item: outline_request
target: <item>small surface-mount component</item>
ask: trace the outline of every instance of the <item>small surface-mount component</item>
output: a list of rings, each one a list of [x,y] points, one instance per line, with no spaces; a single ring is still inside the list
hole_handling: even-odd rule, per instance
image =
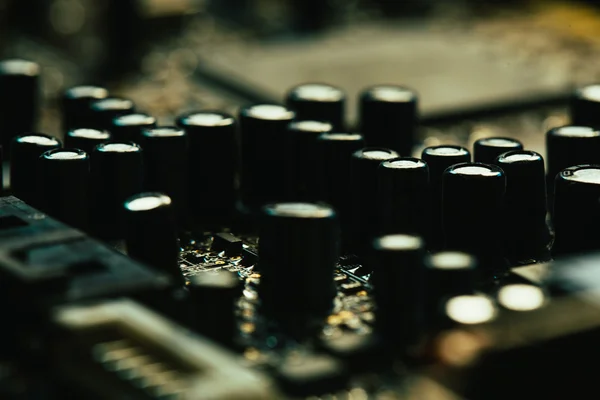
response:
[[[224,251],[226,256],[241,256],[243,249],[243,243],[241,239],[227,232],[216,233],[212,245],[212,250],[218,252]]]
[[[127,300],[115,300],[86,305],[68,305],[56,309],[52,317],[58,331],[53,340],[51,361],[56,378],[62,381],[72,393],[78,393],[81,398],[103,399],[110,398],[155,399],[267,400],[279,398],[268,379],[260,374],[242,367],[234,355],[199,336],[190,335],[188,331],[133,301]]]

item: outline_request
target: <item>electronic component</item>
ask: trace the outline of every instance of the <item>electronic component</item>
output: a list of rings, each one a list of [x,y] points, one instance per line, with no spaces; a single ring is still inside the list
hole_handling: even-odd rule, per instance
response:
[[[171,198],[164,194],[153,192],[146,192],[133,195],[124,202],[125,214],[125,245],[129,256],[143,263],[171,276],[173,281],[184,285],[184,281],[178,262],[179,248],[175,216],[171,202]]]
[[[346,97],[344,93],[341,89],[327,84],[319,83],[305,83],[290,89],[286,96],[286,106],[295,111],[297,120],[312,120],[328,122],[332,124],[335,131],[344,131],[345,127],[345,123],[344,119],[346,103]]]
[[[426,323],[429,328],[437,328],[440,305],[451,296],[474,294],[476,286],[477,276],[477,261],[474,256],[466,253],[451,251],[441,251],[426,255],[424,259],[424,274],[423,283],[425,296],[424,296]]]
[[[86,231],[88,227],[89,199],[89,182],[90,156],[82,150],[64,148],[47,151],[41,155],[39,162],[39,208],[51,216],[73,227]]]
[[[112,139],[116,141],[127,142],[131,141],[134,142],[139,143],[142,131],[150,129],[156,126],[156,120],[154,117],[141,113],[129,113],[131,114],[117,115],[112,121],[112,126],[108,129],[111,133]]]
[[[555,233],[555,240],[551,251],[555,257],[561,255],[586,251],[598,250],[600,242],[592,230],[581,228],[584,220],[586,226],[594,226],[600,219],[600,210],[598,206],[598,198],[600,198],[600,166],[585,165],[566,168],[556,176],[553,220]]]
[[[135,194],[142,192],[143,184],[143,157],[141,147],[134,143],[107,142],[97,146],[91,156],[91,189],[90,193],[92,201],[91,210],[91,231],[101,239],[110,240],[123,239],[123,219],[125,211],[123,205],[126,199]]]
[[[475,162],[490,164],[493,164],[498,156],[509,151],[519,150],[523,149],[522,143],[516,139],[500,137],[491,137],[477,140],[474,145],[473,157]]]
[[[261,374],[239,366],[237,358],[202,337],[190,335],[188,331],[135,302],[126,300],[115,300],[86,305],[70,305],[58,308],[53,313],[53,321],[56,326],[56,334],[52,338],[52,352],[50,358],[53,368],[52,374],[66,386],[65,391],[79,393],[88,398],[96,399],[124,397],[139,399],[165,399],[170,398],[223,400],[228,399],[267,400],[280,398],[272,382]]]
[[[32,133],[15,137],[12,142],[10,156],[10,183],[12,194],[33,206],[39,206],[39,195],[38,191],[39,183],[39,158],[44,152],[62,147],[60,141],[54,137],[43,134]]]
[[[236,274],[225,270],[217,270],[217,271],[198,274],[191,277],[188,287],[190,291],[194,309],[194,326],[197,332],[227,347],[233,347],[238,334],[235,307],[242,292],[242,284]]]
[[[108,131],[89,128],[77,128],[67,132],[65,136],[65,147],[70,148],[80,149],[91,155],[97,145],[104,143],[110,140],[111,136]]]
[[[354,152],[351,159],[351,175],[352,183],[351,198],[350,229],[349,244],[353,250],[363,255],[370,250],[370,244],[373,239],[380,231],[381,211],[379,207],[380,197],[378,190],[378,168],[381,162],[399,157],[398,153],[390,149],[371,147],[367,147]]]
[[[335,212],[329,206],[307,203],[279,203],[265,206],[262,212],[259,231],[259,246],[261,279],[259,293],[265,313],[272,316],[281,324],[283,329],[288,330],[293,327],[290,333],[294,335],[303,335],[305,330],[313,328],[314,321],[320,324],[332,307],[335,290],[333,279],[333,271],[339,255],[339,226]],[[295,280],[287,280],[291,276],[295,276]]]
[[[183,227],[187,218],[188,192],[187,180],[188,140],[185,130],[175,127],[160,127],[143,130],[139,139],[139,143],[143,149],[144,167],[144,189],[148,191],[162,192],[168,195],[172,200],[179,227]]]
[[[575,126],[590,126],[595,128],[600,127],[600,117],[597,116],[600,111],[600,85],[596,84],[586,85],[575,90],[572,95],[570,101],[570,123]]]
[[[420,159],[409,157],[402,157],[383,161],[377,170],[380,224],[382,233],[407,233],[414,234],[424,237],[428,233],[430,204],[429,203],[429,173],[427,164]]]
[[[366,89],[360,94],[359,109],[360,130],[370,146],[389,148],[394,150],[403,156],[412,156],[412,149],[416,141],[416,137],[418,118],[418,96],[413,90],[399,86],[389,85],[379,85]]]
[[[108,97],[106,98],[92,101],[90,105],[91,113],[91,118],[87,122],[88,128],[93,128],[101,130],[107,130],[110,132],[113,127],[113,121],[117,116],[134,113],[135,109],[134,105],[131,100],[115,97]]]
[[[471,161],[471,155],[467,148],[459,146],[442,145],[425,148],[422,152],[422,160],[428,165],[429,171],[430,193],[431,196],[430,201],[432,213],[430,213],[431,223],[431,230],[427,237],[428,247],[432,249],[441,249],[443,245],[442,214],[442,210],[443,200],[442,196],[443,192],[442,187],[444,171],[453,165]]]
[[[506,176],[498,166],[479,163],[464,163],[451,166],[444,172],[443,181],[443,231],[445,243],[445,249],[463,251],[476,256],[478,260],[483,278],[488,278],[502,270],[506,267],[503,257],[503,244],[502,215],[504,198],[506,186]]]
[[[237,237],[229,233],[225,232],[221,232],[214,235],[213,243],[212,244],[211,249],[218,252],[223,251],[226,255],[231,256],[241,256],[243,248],[243,241]]]
[[[505,249],[508,258],[514,263],[548,259],[549,255],[548,250],[550,239],[549,229],[546,223],[547,206],[544,161],[541,155],[533,151],[518,150],[505,153],[499,156],[495,162],[504,172],[506,176],[506,189],[504,209]]]
[[[551,199],[554,194],[555,179],[560,172],[566,168],[579,165],[590,164],[594,164],[598,162],[598,155],[600,151],[600,131],[590,127],[582,126],[561,126],[563,127],[553,128],[546,133],[546,150],[547,172],[547,189]]]
[[[254,210],[267,203],[285,200],[287,180],[286,173],[287,155],[284,150],[287,143],[286,133],[288,124],[296,117],[294,112],[283,106],[271,104],[258,104],[241,109],[239,118],[241,141],[241,180],[242,200],[245,206]]]
[[[289,142],[287,146],[290,154],[289,159],[288,191],[289,199],[293,201],[316,201],[320,200],[319,187],[320,175],[327,173],[314,161],[317,156],[318,147],[317,140],[320,134],[332,131],[333,127],[332,123],[319,121],[305,120],[298,120],[289,124],[287,133]]]
[[[70,131],[79,128],[90,128],[89,124],[92,117],[91,109],[90,108],[92,101],[106,98],[110,95],[107,89],[103,87],[90,85],[81,85],[72,87],[64,91],[62,98],[62,127],[63,131]]]
[[[377,305],[376,324],[377,330],[384,339],[387,346],[402,354],[409,352],[411,347],[415,346],[423,329],[423,322],[421,318],[423,310],[423,257],[425,248],[422,239],[418,236],[399,234],[380,236],[373,241],[372,253],[370,261],[373,271],[371,282],[374,288],[374,298]]]
[[[235,119],[229,114],[213,111],[198,111],[179,117],[176,124],[187,133],[189,144],[189,162],[187,174],[188,180],[187,184],[189,192],[189,215],[196,227],[215,227],[227,225],[230,221],[236,204],[238,192],[237,178],[239,166],[239,151],[236,138],[237,126]],[[206,192],[206,188],[210,188],[210,194]]]
[[[351,172],[352,154],[364,147],[365,143],[362,135],[350,133],[324,133],[317,138],[317,155],[315,160],[319,170],[329,172],[319,174],[320,200],[332,205],[338,215],[342,232],[342,245],[344,249],[350,249],[350,243],[352,220],[352,197],[354,180]]]
[[[39,78],[41,67],[35,62],[19,59],[9,59],[0,61],[0,141],[5,155],[10,154],[10,146],[14,137],[35,130],[39,111]]]

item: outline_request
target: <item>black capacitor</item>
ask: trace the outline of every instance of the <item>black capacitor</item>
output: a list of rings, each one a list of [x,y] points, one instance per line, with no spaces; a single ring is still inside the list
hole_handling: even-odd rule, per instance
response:
[[[215,226],[227,225],[235,208],[238,193],[237,178],[239,161],[236,134],[236,121],[231,115],[215,111],[201,111],[188,114],[178,118],[178,126],[184,129],[188,135],[189,147],[188,181],[189,199],[190,215],[197,226]],[[206,193],[209,187],[210,193]]]
[[[259,295],[265,312],[275,318],[283,328],[297,334],[311,327],[309,321],[321,322],[332,308],[335,291],[333,273],[339,254],[339,226],[335,211],[328,206],[309,203],[277,203],[264,206],[260,220],[259,245],[261,280],[259,288]]]
[[[380,208],[379,212],[381,228],[383,233],[395,233],[399,232],[415,234],[421,236],[427,235],[429,227],[429,173],[427,164],[420,159],[409,157],[401,157],[383,161],[378,168],[378,192]]]
[[[216,342],[229,347],[233,346],[237,331],[237,320],[235,312],[235,307],[242,293],[242,283],[237,274],[224,270],[218,270],[194,275],[190,278],[190,283],[187,287],[190,291],[194,309],[194,326],[197,332]]]
[[[443,242],[442,217],[442,181],[444,171],[451,166],[457,164],[471,161],[471,154],[466,148],[459,146],[445,145],[435,146],[425,148],[422,153],[422,160],[427,163],[429,170],[430,192],[430,204],[432,211],[430,214],[430,224],[431,230],[427,237],[427,244],[429,249],[441,249]]]
[[[164,272],[172,277],[174,281],[183,285],[185,281],[180,269],[178,260],[180,247],[178,241],[175,217],[170,196],[157,192],[145,192],[133,195],[124,202],[125,220],[125,245],[129,256],[157,270]]]
[[[115,117],[128,114],[134,113],[135,108],[133,103],[131,100],[115,97],[109,97],[99,100],[93,100],[90,105],[91,115],[88,126],[86,127],[111,131],[113,127],[113,121]]]
[[[291,122],[288,127],[289,148],[290,152],[289,169],[288,175],[289,187],[288,191],[290,200],[295,201],[306,201],[310,202],[319,200],[319,181],[320,175],[326,173],[315,161],[318,149],[317,140],[320,134],[332,131],[333,127],[331,123],[318,121],[306,120]]]
[[[576,89],[573,93],[570,100],[570,124],[578,126],[589,126],[597,128],[600,127],[600,84],[592,84]]]
[[[443,229],[445,244],[445,249],[462,251],[477,256],[482,273],[482,277],[487,278],[505,268],[503,249],[503,208],[506,185],[505,173],[498,166],[479,163],[463,163],[452,166],[444,172],[443,181]]]
[[[504,172],[506,176],[506,188],[503,223],[505,235],[505,248],[507,256],[513,263],[544,259],[548,257],[548,246],[550,239],[549,230],[546,224],[547,205],[544,161],[541,155],[533,151],[521,150],[506,152],[499,156],[495,162]]]
[[[373,285],[374,297],[377,306],[376,315],[376,329],[388,344],[398,350],[402,350],[407,347],[415,344],[422,330],[423,296],[423,267],[424,245],[423,240],[418,236],[403,234],[392,234],[374,238],[369,262],[373,267],[373,271],[370,281]]]
[[[495,137],[490,137],[477,140],[474,145],[474,150],[473,154],[475,162],[490,164],[493,164],[498,156],[509,151],[524,149],[521,142],[513,138]]]
[[[40,156],[39,169],[40,179],[39,183],[40,193],[40,208],[52,217],[80,230],[88,230],[89,198],[90,157],[84,150],[72,148],[49,150]]]
[[[317,150],[316,163],[320,171],[318,183],[320,188],[319,195],[320,200],[333,206],[339,218],[342,232],[342,243],[348,242],[348,236],[351,231],[351,216],[353,181],[351,173],[352,154],[366,145],[362,135],[353,133],[324,133],[317,138]]]
[[[439,307],[441,301],[451,296],[473,294],[475,290],[476,278],[477,261],[475,257],[467,253],[452,251],[441,251],[426,255],[424,263],[424,290],[425,312],[428,327],[433,327],[437,324],[436,317]]]
[[[287,126],[295,117],[295,113],[286,107],[270,104],[258,104],[241,109],[239,117],[241,140],[241,180],[242,200],[245,206],[255,211],[264,204],[285,200],[286,195],[287,179],[285,166],[289,157],[286,151],[287,142]]]
[[[89,128],[77,128],[67,132],[65,136],[65,147],[81,149],[90,155],[96,146],[107,141],[111,140],[111,136],[108,131]]]
[[[546,135],[547,186],[547,191],[551,198],[554,193],[554,185],[557,174],[566,168],[578,165],[593,164],[600,164],[600,131],[590,127],[584,126],[564,126],[549,130]]]
[[[34,207],[40,206],[39,197],[39,159],[41,155],[47,151],[62,147],[60,141],[54,137],[48,135],[35,133],[29,133],[14,138],[11,146],[10,159],[10,187],[13,195]]]
[[[120,115],[115,117],[112,122],[112,127],[109,129],[111,133],[113,140],[118,141],[126,141],[139,142],[143,130],[151,129],[156,126],[156,119],[149,115],[142,113],[132,113],[130,114]]]
[[[62,124],[64,132],[80,128],[89,128],[92,117],[90,108],[92,101],[107,98],[109,94],[108,90],[103,87],[91,85],[80,85],[69,88],[63,93],[62,100]]]
[[[412,90],[401,86],[391,85],[379,85],[366,89],[361,93],[359,108],[361,131],[370,146],[375,146],[393,149],[403,156],[410,156],[416,139],[418,116],[418,95]]]
[[[313,120],[330,122],[334,126],[334,130],[340,131],[344,131],[344,120],[346,97],[345,93],[337,87],[321,83],[304,83],[293,88],[286,94],[286,105],[296,112],[296,116],[298,120]]]
[[[39,78],[41,67],[36,63],[20,59],[0,60],[0,142],[5,154],[9,154],[12,140],[15,136],[34,131],[39,111]]]
[[[354,252],[359,255],[365,255],[370,249],[373,238],[381,232],[381,227],[379,223],[381,219],[381,211],[379,202],[378,183],[378,167],[384,161],[399,157],[398,153],[392,150],[383,148],[367,147],[354,152],[351,159],[352,203],[349,221],[349,227],[351,231],[348,243],[344,243],[344,250]]]
[[[472,327],[493,321],[498,318],[499,314],[498,308],[492,297],[480,293],[476,294],[464,294],[451,296],[441,301],[438,310],[436,318],[437,323],[436,328],[439,330],[448,330]],[[451,339],[451,336],[440,337],[439,346],[450,346],[450,343],[447,344],[442,341]]]
[[[598,201],[600,197],[600,165],[583,165],[566,168],[556,176],[553,223],[555,234],[555,239],[552,250],[554,256],[591,251],[600,249],[600,235],[597,229],[593,229],[600,223],[600,205]]]
[[[123,204],[128,198],[143,191],[143,155],[141,147],[134,143],[107,142],[97,146],[91,156],[91,196],[92,201],[90,221],[93,234],[104,240],[118,240],[124,238],[124,223],[125,211]]]
[[[188,138],[186,133],[183,129],[176,127],[157,127],[142,131],[139,143],[143,149],[144,159],[144,190],[165,193],[172,199],[172,206],[177,217],[179,227],[183,227],[187,216],[188,198],[188,185],[193,184],[188,181]]]
[[[496,291],[496,301],[501,308],[512,312],[526,312],[538,309],[546,305],[549,299],[547,293],[540,287],[530,284],[519,283],[517,284],[506,284]]]

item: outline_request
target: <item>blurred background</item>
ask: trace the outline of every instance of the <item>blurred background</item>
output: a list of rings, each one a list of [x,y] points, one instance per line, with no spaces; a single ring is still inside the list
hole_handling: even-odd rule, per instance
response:
[[[379,83],[404,84],[420,93],[423,143],[431,145],[438,141],[462,143],[472,141],[494,129],[496,134],[519,137],[529,149],[541,151],[543,129],[565,121],[564,105],[573,86],[600,81],[600,1],[505,0],[501,1],[456,0],[27,0],[0,0],[0,56],[25,58],[38,62],[43,68],[44,109],[39,130],[61,136],[57,101],[63,89],[74,84],[90,83],[107,85],[113,92],[133,99],[139,108],[157,117],[160,123],[169,124],[175,115],[194,109],[219,108],[235,113],[240,104],[265,101],[279,102],[290,86],[307,81],[327,82],[344,88],[349,95],[348,122],[355,121],[355,94],[367,86]]]

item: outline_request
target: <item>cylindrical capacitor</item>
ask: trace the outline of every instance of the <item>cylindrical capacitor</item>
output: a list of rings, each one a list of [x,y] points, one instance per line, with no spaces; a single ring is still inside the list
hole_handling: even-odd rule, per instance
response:
[[[68,131],[65,137],[65,147],[70,148],[75,148],[80,149],[91,155],[96,146],[102,143],[108,142],[111,138],[109,131],[86,128],[78,128]]]
[[[40,182],[39,169],[39,158],[44,152],[62,147],[60,141],[54,137],[48,135],[35,133],[31,133],[15,137],[12,143],[10,157],[10,186],[12,194],[35,208],[40,204],[39,200],[39,186]]]
[[[331,123],[336,131],[344,131],[344,120],[346,97],[345,93],[339,88],[327,84],[317,83],[307,83],[296,86],[289,91],[286,96],[286,104],[290,109],[295,111],[298,120],[309,120],[326,121]]]
[[[381,211],[379,202],[378,183],[378,167],[382,162],[400,156],[395,151],[383,148],[367,147],[353,153],[351,161],[351,171],[353,189],[352,194],[352,205],[349,220],[351,231],[348,243],[344,243],[345,247],[349,245],[344,251],[352,251],[359,255],[366,255],[370,250],[372,241],[381,231],[380,221]]]
[[[498,166],[479,163],[464,163],[452,166],[444,172],[443,181],[443,228],[445,243],[445,249],[462,251],[475,255],[479,261],[482,277],[487,278],[505,268],[503,249],[503,228],[502,214],[506,184],[505,173]]]
[[[52,217],[80,230],[88,230],[89,197],[90,157],[85,151],[78,149],[66,148],[47,151],[41,155],[39,165],[40,180],[39,184],[40,192],[40,208]]]
[[[549,130],[546,135],[547,186],[548,194],[552,197],[554,193],[554,185],[557,174],[566,168],[579,165],[592,164],[600,164],[600,131],[590,127],[584,126],[564,126]]]
[[[190,283],[187,287],[190,291],[194,309],[194,326],[197,332],[216,342],[229,347],[233,345],[238,330],[235,310],[235,306],[242,293],[242,284],[237,274],[223,270],[218,270],[214,272],[204,272],[190,277]]]
[[[287,162],[288,156],[285,150],[287,143],[287,126],[295,117],[295,113],[289,109],[280,105],[264,104],[259,104],[244,108],[240,112],[239,118],[241,139],[241,178],[242,200],[245,206],[252,210],[256,210],[267,203],[285,200],[287,180],[285,166]]]
[[[495,320],[499,314],[498,308],[492,297],[482,294],[464,294],[449,297],[440,302],[439,310],[436,318],[438,330],[448,330],[461,328],[483,324]],[[446,346],[451,345],[448,342]]]
[[[130,114],[134,112],[134,105],[131,100],[114,97],[109,97],[99,100],[93,100],[90,105],[91,115],[88,126],[85,127],[111,131],[113,127],[113,121],[115,117],[122,115]]]
[[[333,206],[338,216],[342,233],[342,247],[346,247],[343,243],[348,242],[348,236],[351,232],[351,216],[353,179],[350,172],[351,166],[352,154],[366,145],[362,135],[351,133],[323,133],[317,140],[317,150],[316,163],[320,171],[318,183],[320,188],[319,195],[320,200]]]
[[[514,263],[526,262],[543,259],[549,257],[548,246],[550,239],[549,230],[546,224],[547,205],[546,192],[546,182],[544,166],[544,161],[541,155],[532,151],[518,150],[505,153],[497,158],[495,163],[503,170],[506,176],[506,189],[504,210],[505,246],[507,258]]]
[[[427,325],[431,328],[437,325],[436,317],[438,313],[440,302],[451,296],[473,294],[475,290],[477,261],[475,257],[467,253],[451,251],[440,251],[425,256],[424,283],[424,289],[425,313],[427,320]]]
[[[504,285],[496,292],[496,298],[499,306],[506,310],[513,312],[524,312],[536,310],[546,305],[549,299],[547,293],[540,287],[530,284],[510,284]]]
[[[107,98],[109,94],[108,90],[100,86],[86,85],[81,85],[69,88],[63,93],[62,100],[62,126],[64,131],[68,131],[80,128],[86,128],[90,127],[92,117],[90,108],[92,101]]]
[[[112,122],[112,127],[109,129],[112,136],[112,140],[119,141],[130,141],[138,143],[141,138],[141,134],[143,130],[151,129],[156,126],[156,120],[154,117],[141,113],[132,113],[115,117]]]
[[[125,218],[125,245],[129,256],[155,269],[163,272],[171,276],[175,282],[181,284],[185,283],[178,261],[179,249],[178,238],[175,219],[170,197],[162,193],[154,192],[143,192],[130,197],[124,202]]]
[[[524,149],[522,143],[517,140],[512,138],[496,137],[490,137],[477,140],[474,145],[474,150],[473,154],[475,162],[490,164],[493,164],[498,156],[509,151]]]
[[[142,192],[143,184],[143,156],[141,147],[134,143],[107,142],[97,146],[91,156],[91,193],[92,203],[90,220],[92,233],[103,240],[115,240],[122,239],[124,234],[124,217],[125,211],[123,205],[126,199],[134,195]]]
[[[0,60],[0,143],[6,155],[10,153],[11,142],[14,137],[34,130],[38,115],[39,99],[39,81],[40,69],[39,65],[33,62],[19,59]]]
[[[555,196],[553,221],[555,233],[555,239],[552,250],[554,256],[598,250],[600,249],[600,232],[592,227],[600,225],[600,206],[598,202],[600,198],[600,165],[583,165],[566,168],[557,175],[555,186]]]
[[[423,237],[429,230],[429,173],[427,164],[420,159],[409,157],[401,157],[383,161],[379,166],[378,173],[378,187],[380,224],[383,233],[406,233],[415,234]]]
[[[369,145],[393,149],[403,156],[411,156],[416,137],[418,117],[418,95],[412,90],[404,87],[392,85],[379,85],[364,90],[360,96],[360,102],[359,107],[361,132]]]
[[[427,236],[427,247],[430,249],[441,249],[443,244],[442,215],[442,206],[443,202],[442,195],[442,179],[444,171],[451,166],[457,164],[471,161],[471,154],[466,148],[458,146],[448,145],[443,145],[424,148],[422,154],[422,159],[428,166],[429,170],[430,192],[430,204],[431,208],[430,219],[430,231]]]
[[[583,126],[590,126],[596,128],[600,128],[600,84],[592,84],[590,85],[584,86],[575,90],[570,99],[570,122],[572,125]]]
[[[194,224],[198,226],[221,226],[227,224],[235,208],[237,193],[238,153],[236,135],[236,121],[231,115],[214,111],[198,111],[183,116],[178,119],[178,126],[184,129],[187,133],[189,144],[188,174],[189,212]]]
[[[165,193],[172,199],[172,206],[175,211],[179,228],[182,228],[187,217],[188,197],[188,185],[193,185],[188,180],[188,138],[186,133],[183,129],[176,127],[157,127],[142,131],[140,143],[144,154],[144,190]]]
[[[322,320],[332,308],[335,291],[333,273],[339,254],[339,226],[335,211],[328,206],[309,203],[278,203],[263,206],[259,234],[259,246],[261,279],[259,293],[265,312],[277,320],[284,329],[303,329],[302,325],[310,326],[307,320],[316,321]]]
[[[374,298],[377,306],[376,323],[376,329],[389,345],[397,348],[393,350],[402,350],[407,347],[415,344],[422,329],[423,300],[423,266],[424,244],[421,238],[413,235],[399,234],[392,234],[379,237],[373,240],[369,264],[373,265],[373,273],[370,280],[374,290]]]
[[[319,175],[329,173],[320,169],[320,167],[315,161],[318,149],[317,140],[320,134],[330,132],[333,128],[332,124],[328,122],[315,121],[309,120],[291,122],[288,127],[289,148],[290,152],[289,169],[289,187],[288,192],[290,200],[295,201],[304,201],[313,202],[319,200]]]

